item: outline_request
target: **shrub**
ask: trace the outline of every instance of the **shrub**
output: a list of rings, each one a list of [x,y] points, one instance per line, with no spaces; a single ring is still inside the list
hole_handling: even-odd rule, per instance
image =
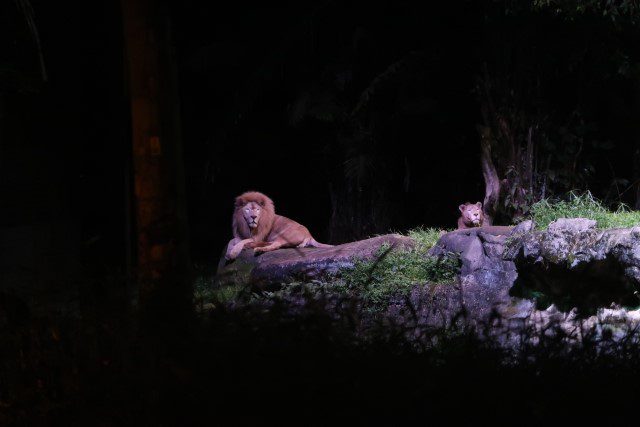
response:
[[[531,217],[535,222],[539,229],[546,229],[550,223],[560,218],[586,218],[595,220],[599,228],[606,229],[610,228],[631,227],[640,224],[640,212],[630,210],[625,205],[621,205],[616,211],[611,211],[605,207],[602,203],[593,197],[589,191],[581,195],[571,191],[567,200],[552,201],[545,199],[534,204],[531,209]]]

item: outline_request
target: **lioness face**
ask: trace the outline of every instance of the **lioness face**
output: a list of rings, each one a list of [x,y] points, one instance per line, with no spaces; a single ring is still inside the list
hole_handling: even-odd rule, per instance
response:
[[[262,208],[258,203],[254,202],[250,202],[243,206],[242,209],[243,216],[245,220],[250,228],[256,228],[258,225],[262,209]]]
[[[479,202],[475,204],[468,204],[460,205],[459,208],[463,216],[467,221],[475,226],[480,226],[482,222],[483,218],[482,207],[482,203]]]

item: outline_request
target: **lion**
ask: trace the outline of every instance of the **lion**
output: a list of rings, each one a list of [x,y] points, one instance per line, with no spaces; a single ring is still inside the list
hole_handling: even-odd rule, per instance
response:
[[[281,248],[295,247],[299,248],[310,247],[322,248],[333,246],[317,242],[306,227],[288,218],[276,214],[273,201],[261,192],[250,191],[242,194],[235,199],[235,206],[232,223],[233,238],[228,244],[225,257],[229,260],[235,259],[245,247],[254,249],[255,253],[272,251]]]
[[[466,229],[476,227],[481,227],[484,222],[484,216],[482,208],[482,203],[478,202],[474,204],[468,202],[460,205],[459,208],[461,215],[458,221],[458,229]]]

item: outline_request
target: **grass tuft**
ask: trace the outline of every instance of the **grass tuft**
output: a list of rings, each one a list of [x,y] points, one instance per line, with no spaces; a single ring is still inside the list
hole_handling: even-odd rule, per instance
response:
[[[435,229],[414,229],[407,234],[417,242],[412,249],[393,249],[387,243],[381,247],[373,260],[356,260],[353,269],[344,271],[342,278],[344,287],[350,291],[360,294],[364,300],[375,306],[386,303],[391,297],[399,295],[407,295],[415,285],[431,283],[446,283],[454,280],[459,269],[460,263],[458,257],[452,254],[444,257],[433,257],[428,255],[428,251],[437,241],[443,231]]]
[[[446,230],[434,228],[424,228],[420,227],[415,229],[410,230],[406,235],[411,238],[415,241],[417,245],[420,245],[427,251],[434,246],[442,235],[444,233],[453,230]]]
[[[539,229],[546,229],[550,223],[560,218],[587,218],[597,221],[597,227],[602,229],[632,227],[640,224],[640,211],[631,211],[626,205],[621,205],[615,212],[608,209],[599,201],[592,196],[590,192],[582,194],[571,192],[567,200],[553,201],[547,199],[534,203],[531,208],[531,218],[535,221],[536,225]]]

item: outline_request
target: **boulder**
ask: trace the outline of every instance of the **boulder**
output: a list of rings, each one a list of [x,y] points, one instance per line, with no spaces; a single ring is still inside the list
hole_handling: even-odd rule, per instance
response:
[[[506,241],[512,234],[514,227],[490,226],[481,227],[454,231],[443,235],[430,251],[432,256],[441,256],[448,252],[458,253],[462,263],[458,291],[460,302],[459,306],[474,320],[481,321],[488,319],[494,312],[498,311],[500,315],[507,317],[523,317],[522,311],[531,311],[532,304],[523,304],[519,301],[514,301],[509,292],[517,276],[516,270],[513,262],[503,259],[502,255]],[[447,300],[447,307],[456,308],[451,302]],[[442,288],[441,292],[449,292]],[[455,312],[447,315],[456,315]]]
[[[398,234],[390,234],[335,246],[328,248],[295,248],[281,249],[256,255],[252,249],[244,249],[237,259],[230,262],[222,258],[218,267],[217,278],[221,283],[246,283],[263,287],[294,281],[326,280],[337,276],[343,268],[352,268],[355,260],[373,259],[383,244],[387,244],[396,249],[413,247],[414,243],[412,239]]]
[[[537,290],[551,297],[561,308],[564,302],[582,309],[593,310],[614,303],[625,305],[638,305],[640,301],[636,296],[635,290],[640,283],[640,228],[612,229],[605,230],[597,229],[595,221],[582,218],[560,219],[550,224],[547,230],[529,232],[509,241],[503,256],[505,260],[513,261],[519,275],[515,287]]]

